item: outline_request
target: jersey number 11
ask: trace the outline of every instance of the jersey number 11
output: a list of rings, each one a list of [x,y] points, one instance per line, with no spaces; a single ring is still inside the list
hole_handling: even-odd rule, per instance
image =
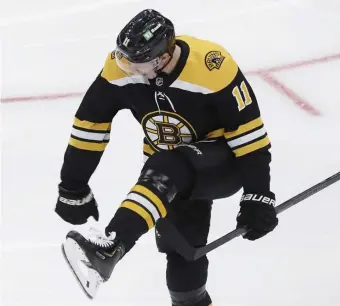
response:
[[[243,81],[240,86],[235,86],[233,89],[232,93],[235,98],[236,98],[238,105],[238,107],[239,111],[243,110],[246,106],[251,104],[252,102],[252,100],[249,94],[249,92],[245,82]],[[243,97],[241,93],[241,92],[242,90],[243,95]],[[241,91],[240,90],[241,88]]]

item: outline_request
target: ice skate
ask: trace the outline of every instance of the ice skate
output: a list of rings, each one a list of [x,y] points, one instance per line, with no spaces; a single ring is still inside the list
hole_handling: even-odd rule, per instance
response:
[[[101,284],[109,279],[116,264],[123,256],[125,252],[125,248],[119,241],[115,239],[115,233],[113,233],[108,237],[102,234],[95,229],[91,229],[89,237],[85,238],[83,235],[76,231],[71,231],[67,234],[66,239],[62,246],[62,250],[64,257],[72,271],[78,282],[81,286],[85,293],[90,299],[94,298]]]

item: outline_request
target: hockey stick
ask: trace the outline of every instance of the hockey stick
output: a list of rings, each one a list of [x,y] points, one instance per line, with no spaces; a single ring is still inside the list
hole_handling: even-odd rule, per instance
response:
[[[244,228],[235,229],[235,230],[204,246],[196,248],[190,245],[187,240],[183,237],[172,223],[168,220],[163,218],[158,221],[157,230],[162,237],[169,245],[188,261],[193,261],[205,255],[215,249],[235,238],[245,234],[248,230]],[[340,171],[334,175],[313,186],[288,200],[276,207],[277,214],[282,212],[322,190],[340,180]]]

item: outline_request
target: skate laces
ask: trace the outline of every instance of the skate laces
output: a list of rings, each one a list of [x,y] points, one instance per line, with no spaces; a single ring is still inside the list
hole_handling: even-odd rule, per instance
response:
[[[97,229],[95,228],[90,228],[90,234],[88,238],[89,241],[96,245],[101,247],[108,248],[112,247],[115,243],[114,241],[115,237],[115,233],[113,232],[111,232],[109,236],[107,236]]]

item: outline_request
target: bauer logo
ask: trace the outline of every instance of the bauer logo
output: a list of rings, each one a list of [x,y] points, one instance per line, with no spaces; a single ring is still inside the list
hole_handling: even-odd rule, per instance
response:
[[[168,150],[172,150],[177,146],[184,143],[189,143],[193,142],[197,140],[197,135],[194,129],[189,122],[179,115],[177,113],[164,111],[153,111],[144,116],[141,123],[146,137],[149,143],[155,151]]]
[[[265,204],[269,204],[270,205],[275,206],[276,202],[275,199],[270,198],[262,195],[254,194],[244,194],[241,198],[241,202],[248,201],[261,202]]]
[[[207,53],[205,57],[205,63],[207,67],[210,71],[214,69],[220,69],[221,66],[225,58],[226,57],[222,55],[220,51],[211,51]]]

